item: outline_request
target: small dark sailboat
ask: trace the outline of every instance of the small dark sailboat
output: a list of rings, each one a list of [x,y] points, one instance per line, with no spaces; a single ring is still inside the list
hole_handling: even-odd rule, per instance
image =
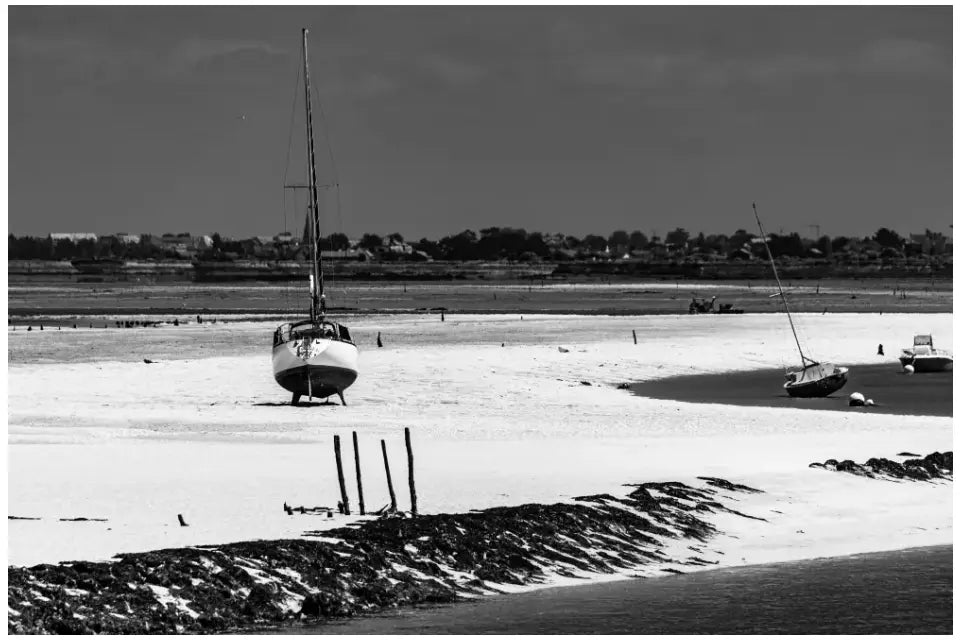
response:
[[[795,340],[801,360],[801,369],[787,372],[784,388],[790,397],[811,398],[819,398],[826,397],[842,388],[847,382],[848,368],[816,361],[804,354],[798,338],[789,308],[776,268],[775,262],[766,239],[765,233],[754,202],[753,208],[763,242],[770,260],[778,288],[779,296],[783,302],[793,336]]]
[[[310,308],[309,318],[279,326],[274,332],[272,358],[274,377],[278,384],[292,393],[292,404],[296,405],[302,396],[325,398],[337,394],[344,405],[343,391],[355,381],[358,375],[359,351],[347,327],[328,318],[326,314],[326,301],[319,239],[320,227],[317,176],[315,161],[311,93],[307,49],[307,30],[303,29],[303,59],[306,102],[306,128],[308,187],[310,202],[309,239],[311,246],[312,268],[309,276]]]

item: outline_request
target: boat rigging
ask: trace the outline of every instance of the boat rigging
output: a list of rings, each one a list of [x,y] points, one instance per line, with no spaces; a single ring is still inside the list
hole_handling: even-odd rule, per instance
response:
[[[819,362],[804,354],[782,286],[770,248],[767,242],[766,235],[759,217],[755,203],[753,203],[753,210],[767,254],[771,264],[778,290],[777,294],[782,301],[801,360],[801,369],[787,373],[784,388],[791,397],[826,397],[843,387],[847,381],[848,368]]]
[[[335,394],[345,406],[343,391],[355,381],[358,375],[358,364],[359,351],[346,326],[328,318],[320,240],[320,223],[318,190],[335,185],[318,185],[314,139],[312,93],[311,95],[308,54],[308,29],[302,29],[302,42],[306,124],[306,146],[308,185],[292,185],[292,188],[306,188],[309,195],[309,216],[307,225],[309,233],[311,264],[309,279],[310,306],[308,319],[280,325],[274,332],[272,359],[274,376],[278,384],[292,393],[292,404],[297,405],[302,396],[325,398]]]

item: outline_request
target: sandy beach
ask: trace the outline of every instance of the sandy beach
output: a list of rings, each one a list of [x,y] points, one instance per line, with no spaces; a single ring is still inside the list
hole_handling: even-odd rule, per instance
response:
[[[9,515],[39,519],[9,521],[9,563],[19,565],[74,559],[107,559],[117,552],[298,535],[317,519],[284,517],[281,503],[335,506],[338,495],[331,442],[356,430],[368,470],[367,503],[379,507],[389,501],[376,454],[382,437],[398,466],[402,455],[402,428],[408,425],[414,434],[421,511],[437,513],[559,499],[584,493],[615,491],[622,483],[687,479],[707,474],[762,487],[768,492],[756,505],[775,514],[768,527],[731,531],[729,565],[949,542],[951,487],[872,483],[808,469],[807,464],[829,458],[891,457],[905,450],[922,454],[952,448],[952,420],[945,416],[915,416],[702,404],[639,397],[615,386],[685,374],[776,368],[792,361],[792,341],[779,316],[580,317],[542,316],[459,316],[441,323],[435,316],[362,317],[351,320],[362,350],[363,375],[347,395],[350,406],[320,405],[292,408],[271,377],[263,339],[273,327],[267,322],[124,330],[9,332]],[[800,318],[810,351],[851,365],[876,363],[876,343],[905,344],[916,330],[932,331],[946,348],[953,342],[950,315],[811,315]],[[177,527],[176,514],[183,513],[191,527]],[[106,521],[60,522],[76,517],[101,518]],[[381,331],[385,348],[372,346]]]
[[[287,538],[372,519],[368,516],[285,515],[282,504],[334,507],[339,499],[332,441],[357,431],[364,472],[364,494],[369,510],[390,503],[379,454],[380,439],[387,443],[401,510],[410,508],[404,482],[403,428],[413,434],[420,513],[443,514],[532,503],[551,504],[593,494],[625,495],[629,483],[676,481],[696,486],[700,476],[717,477],[763,490],[730,498],[748,518],[714,513],[708,520],[718,531],[699,553],[710,567],[731,567],[951,543],[952,537],[952,481],[892,482],[809,467],[812,462],[952,451],[952,416],[910,412],[812,410],[780,406],[735,406],[719,396],[703,403],[708,384],[685,385],[691,397],[643,397],[644,384],[669,384],[679,376],[707,376],[714,381],[754,375],[753,394],[767,387],[766,373],[793,363],[795,345],[780,315],[700,316],[453,315],[403,315],[344,317],[361,347],[361,378],[346,393],[349,405],[310,403],[296,408],[272,379],[266,342],[274,322],[221,320],[176,327],[8,331],[9,509],[7,563],[13,566],[76,560],[106,561],[118,553]],[[887,344],[887,367],[896,372],[895,345],[908,344],[914,332],[933,332],[940,346],[952,347],[952,317],[945,314],[799,314],[802,338],[809,352],[852,367],[851,391],[858,366],[877,367],[876,344]],[[661,575],[670,564],[655,563],[620,575]],[[547,586],[611,578],[585,573],[576,579],[552,577]],[[354,506],[358,494],[351,475],[346,486]]]

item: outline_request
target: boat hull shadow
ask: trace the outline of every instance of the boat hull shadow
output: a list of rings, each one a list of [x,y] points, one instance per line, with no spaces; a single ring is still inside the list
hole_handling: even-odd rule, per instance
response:
[[[945,357],[904,356],[899,358],[900,363],[903,368],[909,365],[914,366],[914,371],[918,373],[935,372],[952,371],[953,365],[953,359]]]

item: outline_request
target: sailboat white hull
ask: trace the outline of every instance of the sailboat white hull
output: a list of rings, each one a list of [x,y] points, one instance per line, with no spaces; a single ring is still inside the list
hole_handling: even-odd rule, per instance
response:
[[[824,364],[809,365],[799,371],[791,372],[787,378],[791,379],[783,386],[789,396],[803,398],[819,398],[826,397],[842,388],[847,382],[848,368]]]
[[[273,347],[272,357],[274,377],[278,384],[292,393],[312,397],[323,398],[340,393],[354,383],[358,375],[359,350],[353,343],[323,338],[302,338],[284,342]]]
[[[359,350],[351,338],[349,328],[326,317],[326,301],[324,293],[321,253],[319,245],[320,229],[313,131],[312,104],[308,58],[307,29],[302,29],[302,43],[306,133],[310,203],[309,210],[313,223],[307,222],[313,263],[309,281],[310,305],[309,319],[279,326],[274,332],[272,357],[273,373],[278,384],[293,394],[292,403],[296,404],[301,396],[325,398],[337,393],[343,402],[342,392],[354,383],[358,375]]]

